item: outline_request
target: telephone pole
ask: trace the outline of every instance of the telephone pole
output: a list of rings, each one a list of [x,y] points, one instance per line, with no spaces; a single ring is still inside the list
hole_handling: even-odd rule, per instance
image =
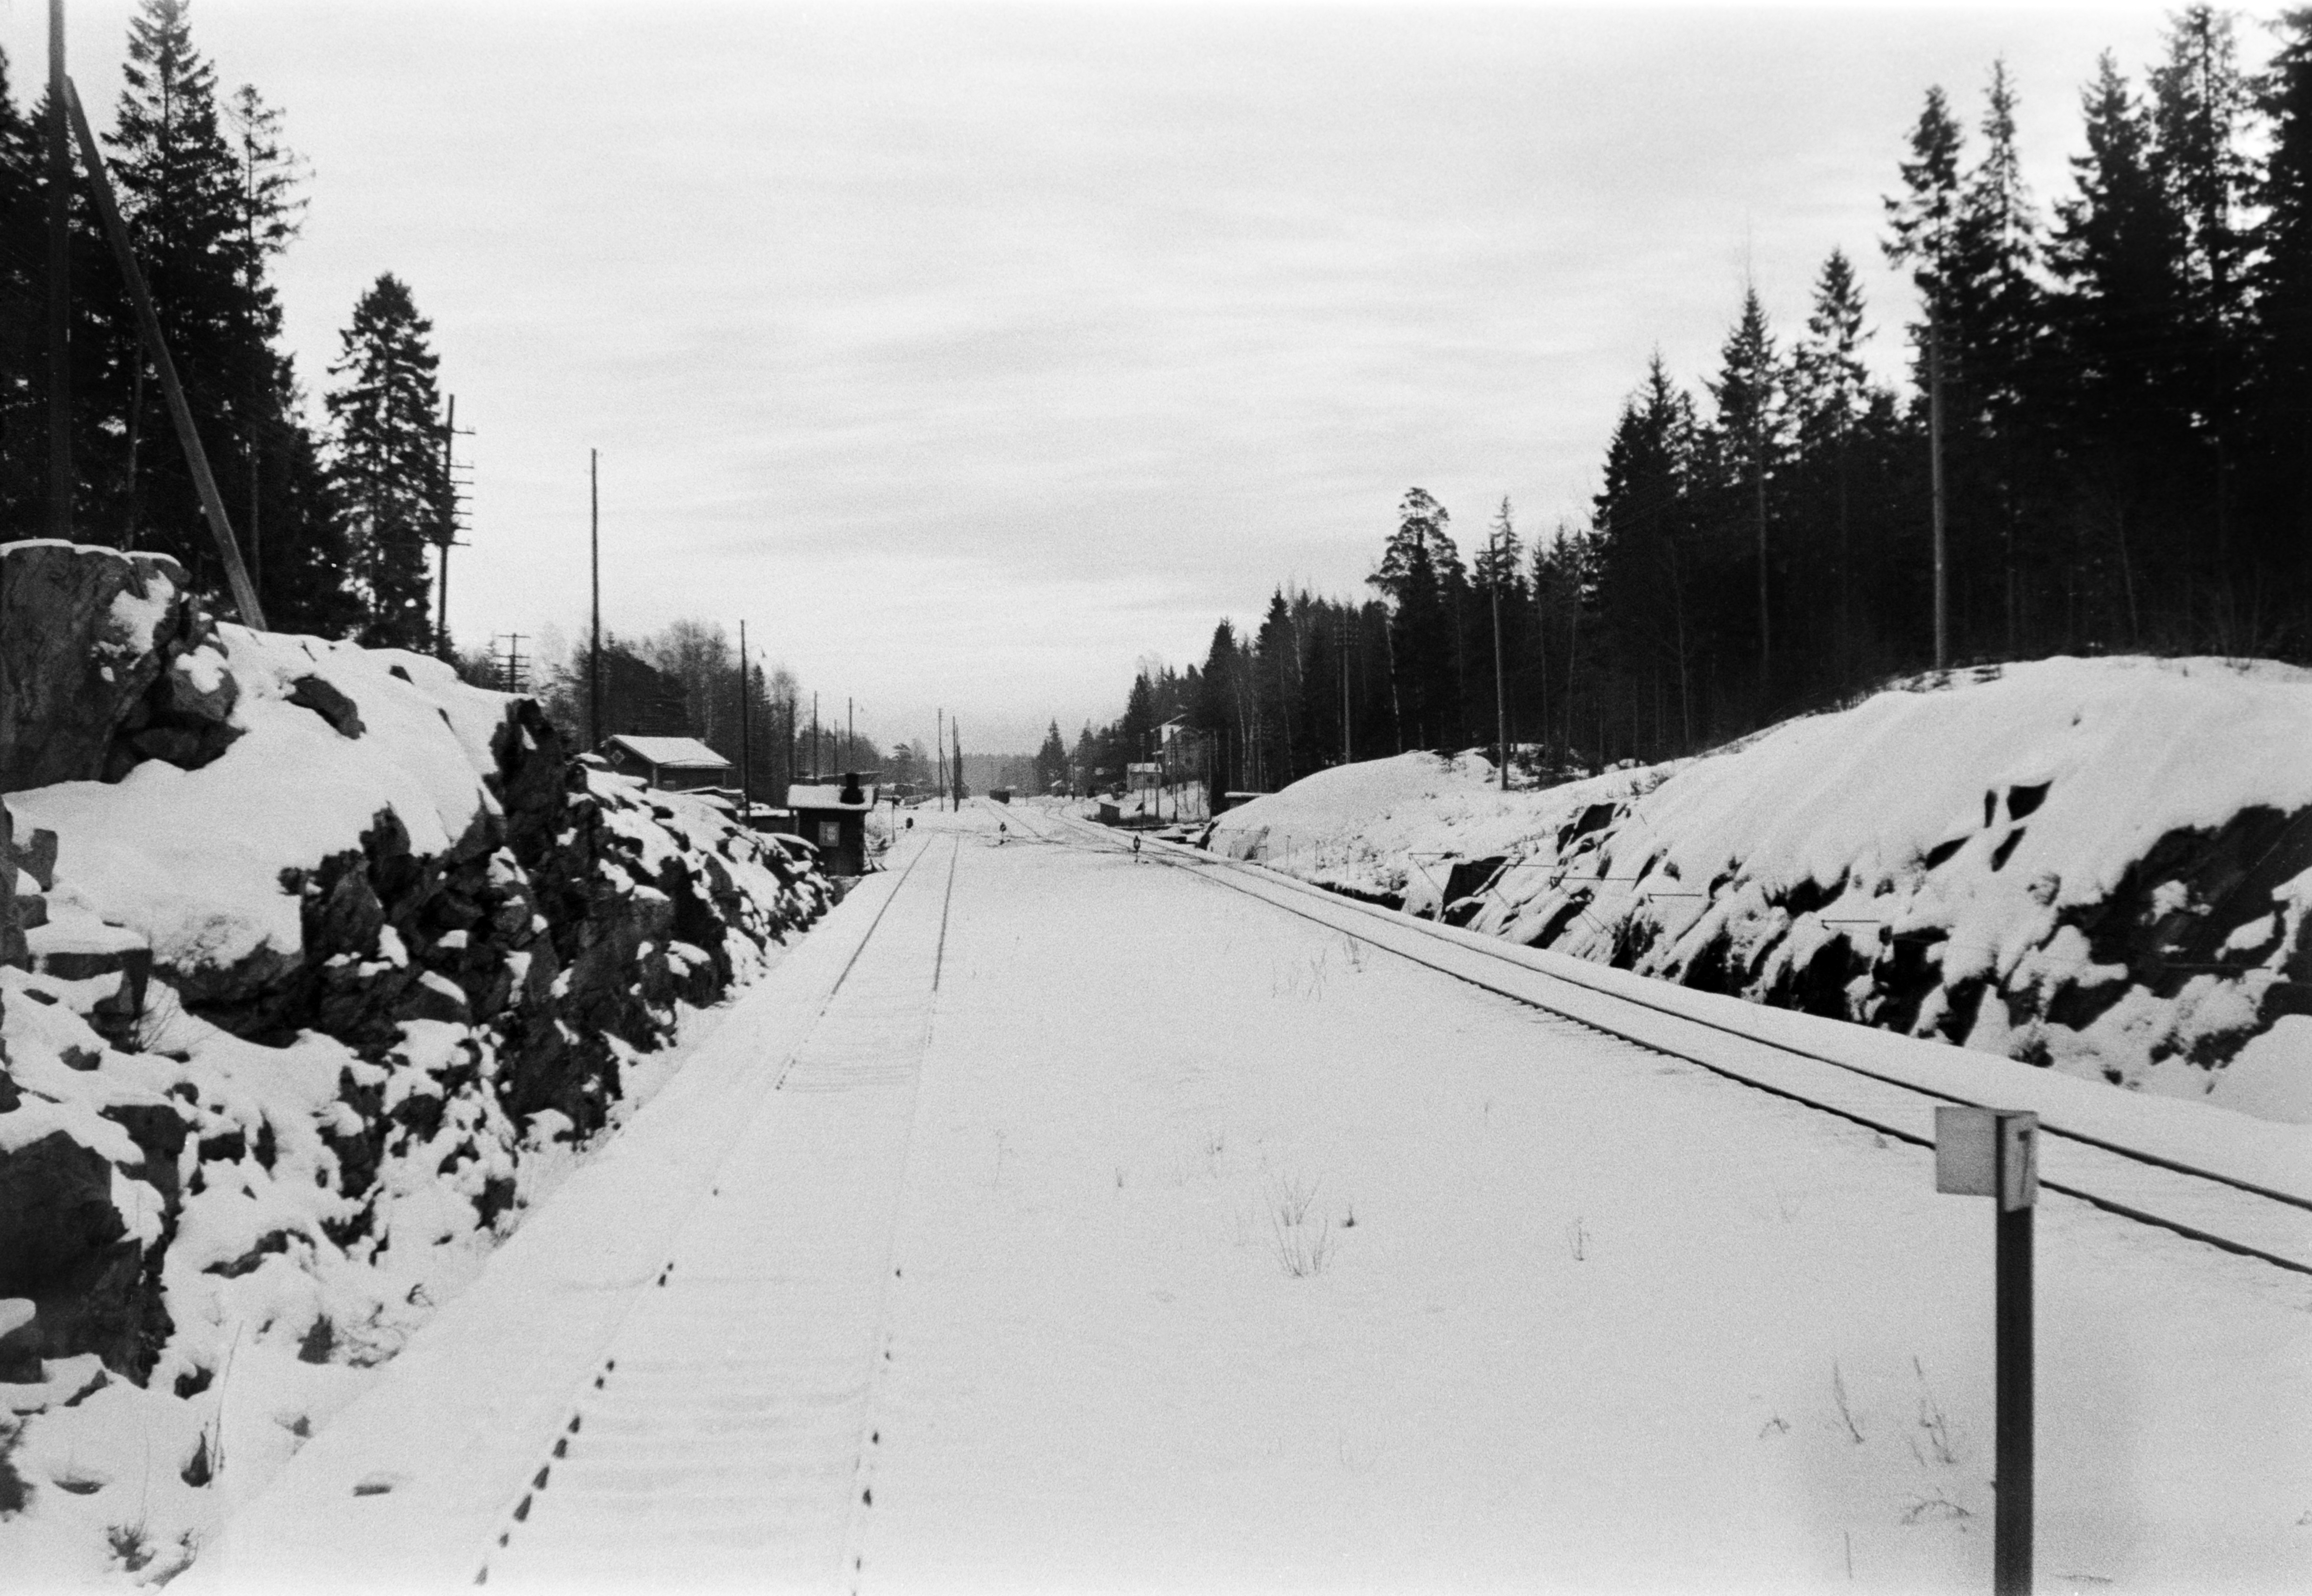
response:
[[[515,633],[504,635],[506,653],[498,665],[498,683],[500,690],[509,693],[521,693],[528,690],[527,671],[528,662],[523,658],[520,645],[527,635]]]
[[[1508,764],[1506,706],[1500,614],[1500,582],[1498,573],[1492,588],[1492,615],[1496,671],[1497,717],[1497,751],[1500,757],[1499,776],[1500,791],[1508,791]]]
[[[49,109],[47,156],[49,206],[48,269],[49,535],[68,541],[73,538],[74,486],[71,442],[69,237],[70,146],[66,97],[66,53],[63,0],[48,0]]]
[[[1350,626],[1348,615],[1344,611],[1340,619],[1341,693],[1343,746],[1343,764],[1353,763],[1349,659]]]
[[[589,665],[590,748],[598,747],[602,740],[602,703],[600,665],[600,600],[599,540],[599,450],[590,448],[590,546],[591,567],[591,618]]]
[[[741,784],[742,823],[751,828],[751,779],[749,692],[749,668],[746,624],[743,618],[740,623],[740,713],[741,737]]]
[[[451,640],[447,627],[450,548],[465,545],[457,541],[457,534],[461,529],[460,502],[463,495],[456,476],[457,465],[454,457],[454,439],[461,434],[455,422],[455,394],[448,397],[442,443],[442,520],[438,539],[438,558],[436,652],[444,661],[451,658]],[[257,507],[252,491],[252,517]],[[465,435],[471,435],[471,429],[463,429]]]
[[[1929,334],[1929,393],[1931,510],[1933,557],[1934,647],[1935,668],[1939,672],[1948,669],[1946,521],[1944,469],[1941,365],[1939,305],[1931,299]]]

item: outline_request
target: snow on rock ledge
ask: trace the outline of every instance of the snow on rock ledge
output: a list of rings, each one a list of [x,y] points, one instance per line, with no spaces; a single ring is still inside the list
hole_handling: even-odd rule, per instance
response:
[[[2312,672],[2267,662],[2128,658],[2045,661],[1903,684],[1846,711],[1793,720],[1712,755],[1528,793],[1491,791],[1489,765],[1416,754],[1327,771],[1221,817],[1210,846],[1432,916],[1695,987],[1954,1042],[2137,1089],[2196,1098],[2273,1119],[2312,1122]]]
[[[58,544],[0,546],[0,1300],[31,1304],[32,1379],[0,1377],[0,1456],[31,1492],[24,1511],[0,1510],[0,1564],[44,1585],[127,1572],[147,1581],[181,1565],[230,1501],[258,1485],[471,1272],[518,1215],[529,1182],[617,1119],[643,1055],[672,1040],[683,1006],[711,1004],[832,901],[815,866],[739,828],[714,799],[663,794],[570,757],[536,702],[469,688],[436,660],[210,623],[168,562]],[[46,713],[75,717],[70,760],[39,764]],[[9,606],[28,603],[58,645],[29,651]],[[113,1538],[128,1489],[142,1502],[136,1546]],[[102,644],[106,692],[73,674]]]

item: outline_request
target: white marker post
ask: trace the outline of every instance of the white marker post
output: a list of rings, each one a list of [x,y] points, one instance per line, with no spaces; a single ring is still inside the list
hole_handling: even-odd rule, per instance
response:
[[[1998,1203],[1995,1263],[1995,1393],[1993,1596],[2027,1596],[2032,1587],[2034,1455],[2033,1213],[2037,1189],[2036,1113],[1962,1106],[1936,1108],[1936,1188],[1940,1192],[1994,1197]]]

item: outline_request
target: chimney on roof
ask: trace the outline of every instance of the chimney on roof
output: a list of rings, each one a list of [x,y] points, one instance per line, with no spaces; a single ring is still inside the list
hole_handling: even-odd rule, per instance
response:
[[[845,804],[857,804],[864,802],[857,772],[847,772],[843,776],[841,790],[838,796],[839,802]]]

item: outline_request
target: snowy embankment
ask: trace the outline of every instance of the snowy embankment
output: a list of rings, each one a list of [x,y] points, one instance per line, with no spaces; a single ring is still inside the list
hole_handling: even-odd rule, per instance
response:
[[[1712,755],[1531,792],[1499,793],[1486,760],[1414,754],[1327,771],[1221,817],[1210,846],[1425,916],[1689,986],[1963,1045],[2141,1091],[2196,1099],[2281,1122],[2312,1123],[2312,673],[2265,662],[2058,659],[1901,685],[1848,710],[1795,720]]]
[[[740,829],[713,801],[667,796],[568,758],[535,703],[469,688],[436,660],[212,624],[188,602],[171,561],[56,544],[0,546],[0,1565],[39,1586],[126,1575],[146,1583],[180,1567],[223,1514],[266,1481],[477,1267],[536,1196],[661,1081],[682,1015],[756,974],[830,898],[816,868]]]

